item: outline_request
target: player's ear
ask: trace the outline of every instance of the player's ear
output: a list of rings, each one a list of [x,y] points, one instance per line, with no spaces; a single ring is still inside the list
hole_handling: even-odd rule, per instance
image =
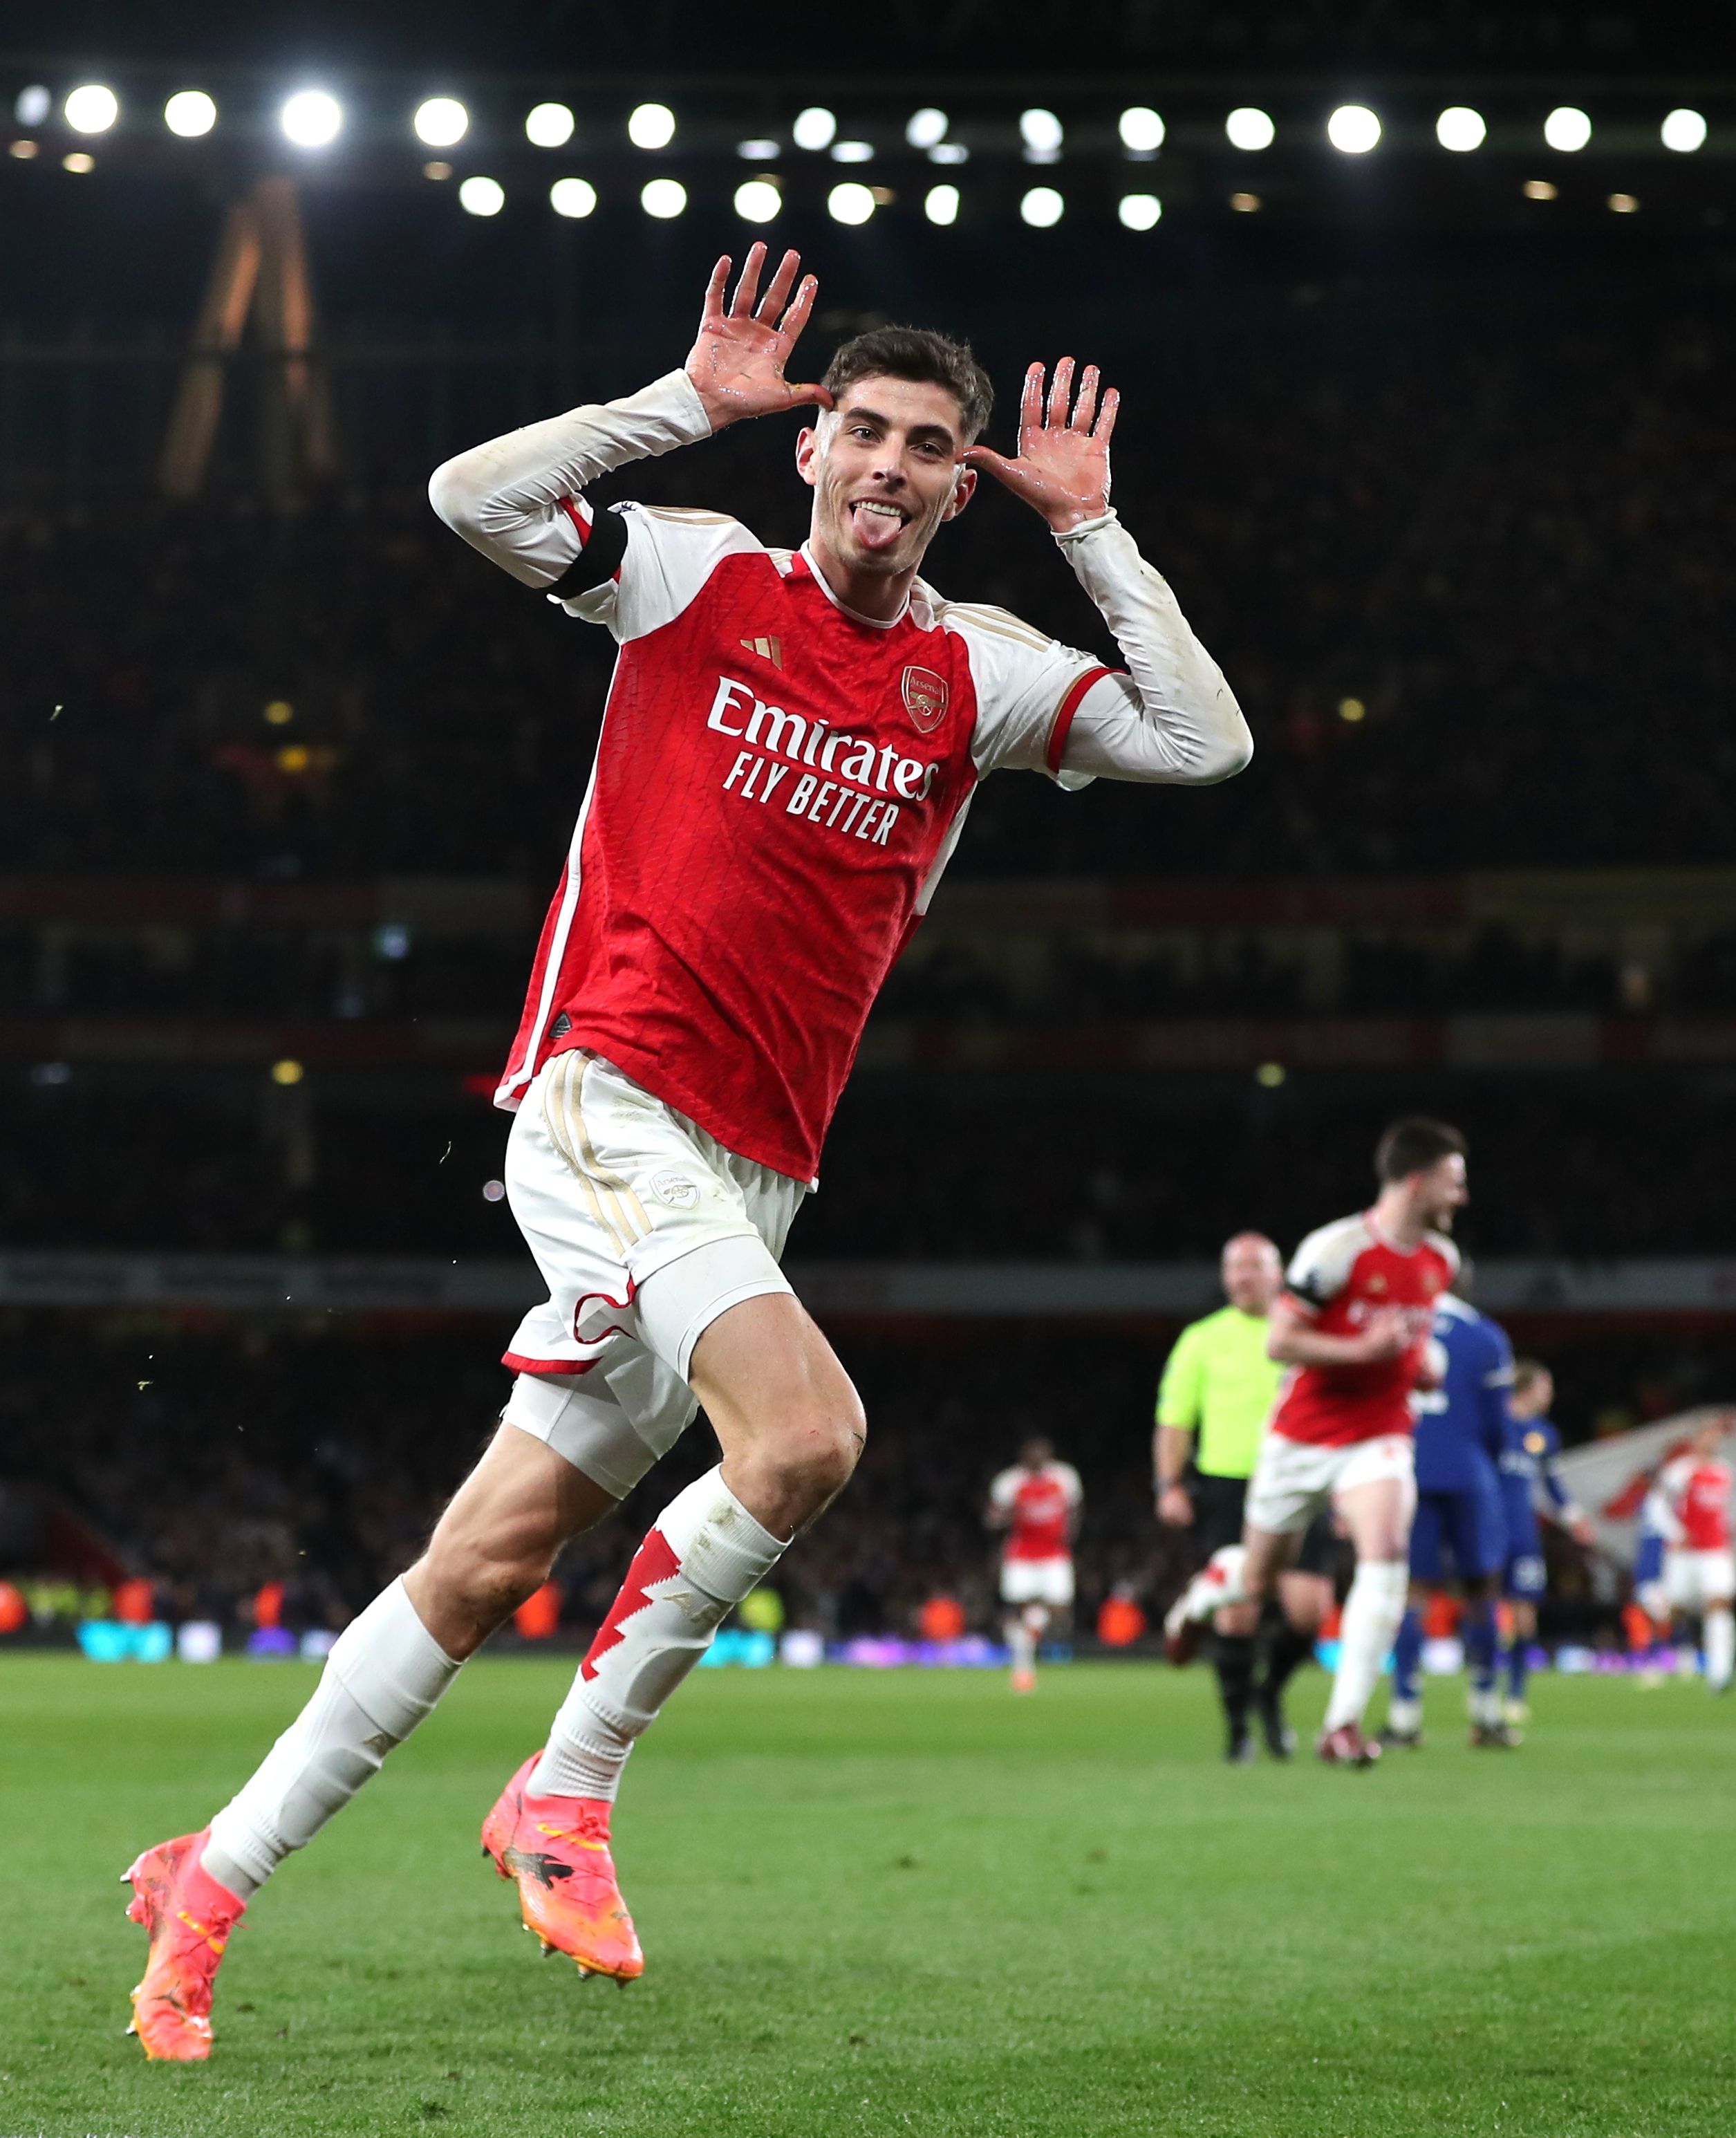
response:
[[[941,517],[943,522],[952,520],[963,511],[974,493],[978,484],[978,477],[975,469],[960,465],[956,468],[953,494]]]
[[[817,479],[816,464],[821,447],[820,432],[817,426],[804,426],[798,433],[795,452],[796,466],[801,479],[810,486],[815,486]]]

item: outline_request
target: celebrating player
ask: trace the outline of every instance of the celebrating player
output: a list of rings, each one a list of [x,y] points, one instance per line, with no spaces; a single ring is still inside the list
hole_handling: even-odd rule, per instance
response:
[[[1005,1634],[1012,1656],[1012,1689],[1017,1694],[1035,1691],[1036,1649],[1055,1613],[1068,1623],[1075,1596],[1075,1574],[1071,1550],[1083,1498],[1081,1481],[1075,1467],[1056,1460],[1051,1442],[1036,1436],[1023,1443],[1018,1462],[997,1474],[991,1486],[987,1517],[989,1526],[1007,1532],[1000,1568],[1000,1596],[1007,1609]]]
[[[1663,1600],[1670,1614],[1699,1615],[1702,1623],[1706,1680],[1710,1691],[1719,1693],[1729,1691],[1736,1662],[1736,1551],[1733,1551],[1731,1523],[1732,1472],[1722,1452],[1730,1420],[1719,1417],[1696,1430],[1685,1452],[1668,1461],[1658,1475],[1646,1503],[1646,1522],[1664,1536]]]
[[[431,1711],[465,1659],[544,1579],[563,1544],[609,1513],[705,1405],[723,1460],[670,1502],[645,1539],[540,1751],[524,1761],[485,1822],[484,1843],[539,1937],[590,1971],[631,1979],[643,1963],[609,1854],[611,1806],[630,1750],[740,1601],[850,1477],[866,1431],[857,1394],[778,1267],[875,992],[934,893],[979,779],[1001,767],[1029,768],[1074,788],[1097,776],[1198,785],[1239,771],[1251,744],[1233,695],[1109,505],[1109,447],[1119,397],[1069,359],[1026,373],[1013,457],[978,445],[992,393],[967,348],[933,333],[885,328],[845,344],[818,385],[792,385],[785,371],[816,295],[789,252],[760,296],[765,248],[753,247],[731,299],[719,260],[686,364],[637,393],[521,428],[445,464],[430,485],[436,510],[484,556],[619,645],[593,769],[497,1099],[514,1114],[505,1171],[511,1204],[550,1289],[506,1352],[517,1376],[496,1437],[441,1520],[422,1557],[345,1629],[307,1706],[209,1828],[147,1849],[129,1873],[151,1946],[134,2020],[149,2056],[207,2056],[212,1982],[227,1936],[258,1887],[340,1808]],[[965,509],[984,473],[1036,511],[1120,646],[1129,672],[1115,673],[997,609],[948,603],[916,574],[939,527]],[[798,553],[772,549],[725,513],[589,505],[585,488],[611,469],[698,442],[741,419],[808,409],[794,461],[812,496],[809,538]]]
[[[1283,1284],[1283,1266],[1276,1245],[1260,1233],[1243,1233],[1225,1243],[1220,1275],[1228,1304],[1183,1330],[1166,1363],[1158,1393],[1153,1449],[1157,1513],[1161,1522],[1192,1529],[1207,1555],[1240,1542],[1247,1486],[1283,1372],[1266,1352],[1267,1317]],[[1261,1608],[1252,1601],[1233,1604],[1216,1613],[1212,1653],[1226,1726],[1226,1759],[1237,1764],[1254,1756],[1248,1715],[1256,1710],[1267,1749],[1277,1759],[1291,1757],[1295,1743],[1283,1714],[1282,1693],[1290,1675],[1309,1652],[1332,1600],[1327,1569],[1332,1548],[1329,1521],[1319,1517],[1304,1538],[1299,1564],[1279,1577],[1280,1605],[1257,1653]]]
[[[1560,1434],[1548,1417],[1555,1396],[1553,1378],[1546,1366],[1534,1359],[1517,1361],[1509,1403],[1509,1439],[1499,1462],[1507,1548],[1502,1587],[1509,1616],[1509,1638],[1504,1656],[1507,1689],[1502,1718],[1512,1728],[1528,1721],[1529,1651],[1538,1631],[1538,1605],[1547,1589],[1547,1574],[1538,1521],[1538,1494],[1543,1493],[1549,1518],[1569,1532],[1582,1548],[1594,1539],[1592,1524],[1568,1491],[1559,1474]]]
[[[1447,1234],[1467,1196],[1465,1141],[1456,1129],[1422,1117],[1397,1121],[1382,1135],[1374,1155],[1379,1191],[1373,1208],[1310,1233],[1296,1252],[1270,1317],[1268,1350],[1290,1368],[1248,1488],[1243,1545],[1217,1554],[1178,1601],[1165,1626],[1169,1633],[1244,1597],[1265,1599],[1312,1518],[1329,1503],[1355,1547],[1357,1568],[1343,1616],[1339,1662],[1316,1753],[1329,1764],[1364,1768],[1379,1758],[1379,1744],[1363,1736],[1361,1718],[1405,1610],[1407,1544],[1416,1495],[1410,1395],[1430,1375],[1425,1362],[1435,1302],[1458,1271],[1458,1254]]]
[[[1436,1302],[1432,1339],[1441,1348],[1440,1385],[1413,1398],[1417,1503],[1410,1538],[1409,1563],[1413,1593],[1395,1643],[1392,1695],[1381,1742],[1419,1748],[1422,1741],[1421,1621],[1417,1594],[1442,1587],[1450,1573],[1457,1579],[1462,1598],[1462,1636],[1470,1686],[1470,1743],[1478,1747],[1514,1745],[1518,1735],[1502,1717],[1496,1674],[1495,1594],[1506,1557],[1506,1535],[1498,1464],[1510,1439],[1506,1398],[1514,1373],[1510,1341],[1499,1325],[1462,1300],[1446,1294]]]

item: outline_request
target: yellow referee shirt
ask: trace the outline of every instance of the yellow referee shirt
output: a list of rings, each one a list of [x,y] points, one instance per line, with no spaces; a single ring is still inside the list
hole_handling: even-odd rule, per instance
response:
[[[1183,1329],[1168,1359],[1158,1389],[1156,1423],[1196,1434],[1195,1465],[1202,1474],[1242,1479],[1251,1476],[1284,1368],[1266,1356],[1267,1320],[1227,1306]]]

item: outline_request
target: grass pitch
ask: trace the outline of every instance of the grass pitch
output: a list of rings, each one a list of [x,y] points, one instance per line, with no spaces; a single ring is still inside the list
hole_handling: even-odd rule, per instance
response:
[[[114,1667],[17,1655],[0,1662],[0,2135],[245,2138],[406,2132],[831,2138],[846,2134],[1245,2134],[1299,2138],[1501,2132],[1513,2138],[1726,2138],[1736,2122],[1731,1987],[1736,1978],[1736,1709],[1691,1686],[1543,1679],[1531,1743],[1512,1756],[1465,1749],[1457,1685],[1432,1687],[1431,1746],[1368,1774],[1219,1765],[1209,1677],[1127,1665],[1048,1670],[1035,1700],[1014,1701],[997,1675],[700,1673],[633,1759],[617,1827],[623,1881],[650,1958],[646,1979],[624,1992],[540,1959],[476,1844],[479,1818],[559,1700],[569,1672],[553,1662],[483,1662],[364,1795],[256,1901],[224,1964],[208,2067],[150,2067],[121,2032],[144,1948],[115,1879],[139,1846],[199,1824],[247,1771],[314,1682],[303,1666]],[[1324,1682],[1310,1673],[1295,1699],[1299,1723],[1314,1720]]]

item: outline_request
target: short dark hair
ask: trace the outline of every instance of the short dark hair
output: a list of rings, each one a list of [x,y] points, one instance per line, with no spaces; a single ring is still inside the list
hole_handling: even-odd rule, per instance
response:
[[[952,393],[958,403],[964,442],[973,442],[987,426],[993,406],[993,388],[987,374],[976,360],[968,345],[933,330],[889,325],[865,331],[843,344],[834,354],[821,382],[835,399],[854,382],[869,376],[887,376],[915,382],[936,383]]]
[[[1406,1117],[1392,1123],[1382,1135],[1375,1152],[1375,1170],[1383,1184],[1397,1183],[1417,1172],[1426,1170],[1449,1155],[1468,1155],[1467,1143],[1462,1133],[1451,1125],[1428,1117]]]

